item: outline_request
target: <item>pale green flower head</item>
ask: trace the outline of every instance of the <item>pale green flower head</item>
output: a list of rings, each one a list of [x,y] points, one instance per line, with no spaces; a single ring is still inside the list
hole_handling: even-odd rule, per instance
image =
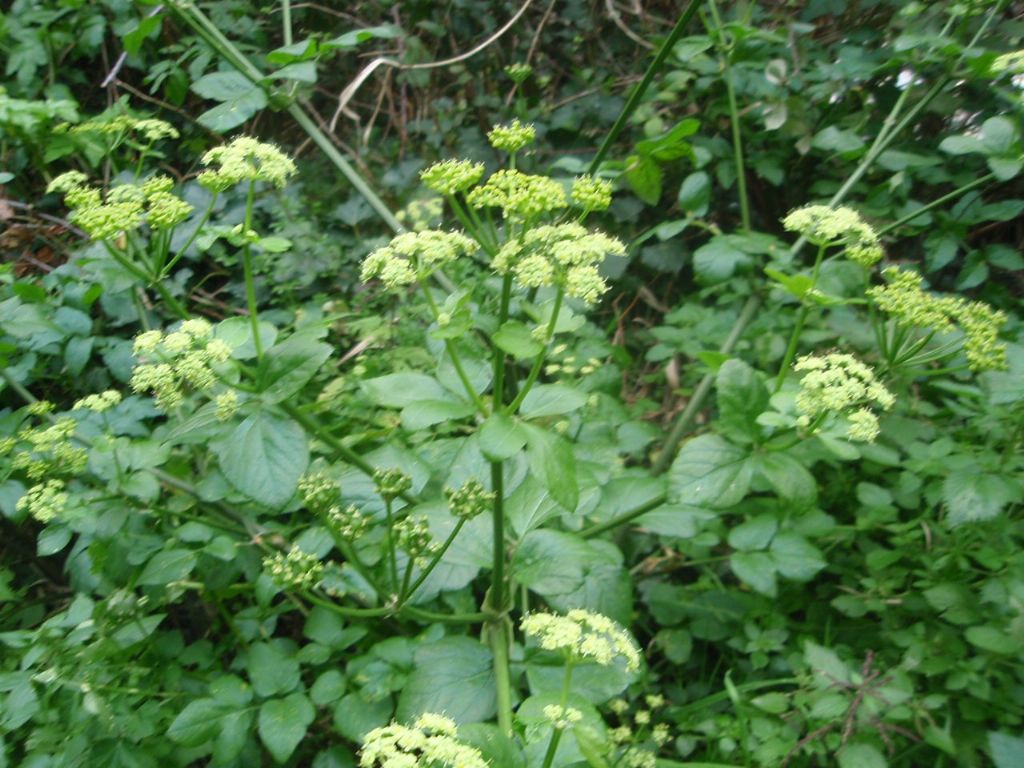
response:
[[[533,143],[536,137],[535,127],[531,124],[525,124],[515,118],[510,124],[500,125],[495,125],[487,135],[490,143],[494,148],[512,154]]]
[[[51,479],[30,487],[18,501],[15,509],[20,512],[26,512],[39,522],[45,524],[49,523],[60,516],[67,504],[69,496],[65,489],[65,483],[61,480]]]
[[[467,196],[467,200],[474,208],[499,207],[506,218],[533,219],[542,214],[553,212],[568,207],[564,190],[561,184],[546,176],[531,175],[510,169],[502,169],[493,174],[484,185],[473,189]]]
[[[219,421],[225,422],[234,417],[238,409],[238,396],[235,390],[226,390],[217,396],[214,401],[216,406],[215,415]]]
[[[284,187],[288,180],[296,171],[293,161],[275,146],[249,137],[238,137],[228,144],[209,150],[202,158],[203,165],[212,167],[197,176],[198,183],[212,191],[221,192],[245,181],[261,181],[279,188]]]
[[[362,512],[354,504],[343,508],[339,504],[328,509],[326,515],[328,526],[334,534],[346,541],[354,541],[361,537],[369,528],[372,521],[370,517]]]
[[[372,252],[364,259],[361,270],[361,279],[365,282],[378,277],[388,289],[396,289],[426,278],[435,270],[461,257],[473,254],[479,247],[475,241],[458,232],[447,232],[436,230],[404,233],[393,238],[389,245]]]
[[[141,119],[132,117],[128,115],[118,115],[111,117],[87,121],[71,127],[70,132],[75,133],[90,132],[104,134],[135,133],[150,142],[154,142],[162,139],[169,138],[175,139],[179,137],[179,132],[170,124],[162,120],[150,118]]]
[[[864,267],[870,267],[879,261],[884,254],[877,234],[872,227],[863,220],[857,211],[848,207],[833,208],[822,205],[811,205],[794,210],[783,219],[783,224],[786,230],[796,232],[804,236],[811,242],[820,246],[844,246],[847,258]]]
[[[98,413],[102,413],[114,407],[121,402],[122,398],[121,393],[115,390],[108,390],[101,393],[87,396],[77,401],[72,408],[75,410],[90,410]]]
[[[411,727],[395,723],[371,730],[365,737],[359,760],[359,768],[489,768],[490,764],[477,749],[458,741],[456,722],[442,715],[424,712]]]
[[[263,565],[273,581],[282,588],[290,589],[307,590],[315,588],[323,580],[324,566],[320,559],[313,555],[293,546],[287,554],[279,552],[264,558]]]
[[[73,189],[82,186],[88,181],[88,177],[83,173],[79,171],[67,171],[54,178],[48,185],[46,189],[47,193],[59,192],[65,194]]]
[[[564,616],[542,612],[529,614],[522,619],[521,627],[526,636],[536,638],[539,646],[546,650],[563,652],[571,659],[578,662],[592,661],[604,666],[612,665],[618,659],[624,660],[627,670],[634,672],[639,669],[641,658],[640,653],[632,637],[616,623],[605,616],[580,609],[573,609]]]
[[[801,414],[798,424],[804,427],[819,423],[829,416],[848,421],[847,438],[872,443],[878,433],[878,421],[872,407],[888,410],[895,403],[895,398],[884,385],[879,382],[870,367],[848,354],[832,353],[824,356],[809,355],[799,358],[794,366],[794,370],[803,374],[796,400],[796,405]]]
[[[148,200],[148,208],[146,214],[146,221],[152,229],[160,230],[173,228],[188,218],[193,210],[193,205],[170,193],[158,193],[150,196]]]
[[[140,362],[134,367],[130,385],[136,393],[150,392],[154,395],[157,407],[166,411],[178,406],[183,400],[185,387],[204,392],[214,387],[218,379],[213,366],[228,361],[231,356],[231,347],[222,340],[212,338],[212,326],[205,319],[195,318],[183,321],[177,329],[166,334],[155,329],[141,333],[134,339],[133,349]]]
[[[465,160],[448,160],[436,163],[421,171],[420,178],[427,187],[433,191],[446,196],[466,191],[477,183],[482,177],[485,169],[483,163],[475,163]]]
[[[451,511],[454,516],[468,520],[478,516],[489,509],[496,497],[495,493],[485,489],[480,481],[472,479],[467,481],[457,489],[445,488],[445,494]]]
[[[565,730],[570,728],[583,719],[583,715],[580,710],[570,707],[565,707],[558,705],[548,705],[543,708],[543,714],[546,719],[551,722],[553,727],[558,730]]]
[[[609,181],[589,175],[579,176],[574,182],[571,191],[572,200],[575,204],[586,211],[605,211],[611,203],[613,188],[613,184]]]

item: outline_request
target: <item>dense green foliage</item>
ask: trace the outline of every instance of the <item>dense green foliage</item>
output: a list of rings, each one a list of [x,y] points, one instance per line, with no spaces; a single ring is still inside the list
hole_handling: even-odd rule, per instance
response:
[[[1020,304],[1024,286],[1024,23],[1019,2],[826,0],[782,3],[301,3],[15,0],[0,17],[7,81],[0,94],[0,721],[0,767],[257,765],[506,768],[1020,766],[1024,764],[1024,359]]]

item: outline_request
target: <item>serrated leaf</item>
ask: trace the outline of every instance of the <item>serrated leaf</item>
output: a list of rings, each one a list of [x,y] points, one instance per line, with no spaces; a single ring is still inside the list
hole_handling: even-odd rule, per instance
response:
[[[769,597],[775,597],[777,592],[775,562],[770,554],[763,552],[736,552],[729,559],[730,567],[737,577],[757,591]]]
[[[137,581],[138,585],[165,585],[171,582],[183,579],[190,574],[196,563],[196,554],[190,550],[184,549],[174,549],[159,552],[150,559]]]
[[[717,435],[701,435],[687,442],[680,451],[672,465],[670,472],[670,492],[674,498],[691,505],[720,509],[730,507],[744,498],[749,490],[752,474],[748,451],[732,444]]]
[[[410,722],[424,712],[443,712],[457,722],[479,722],[489,720],[497,710],[492,655],[488,647],[477,640],[465,637],[447,637],[437,642],[419,645],[415,653],[413,670],[403,688],[398,702],[397,717],[401,722]]]
[[[791,533],[783,533],[776,536],[771,543],[770,552],[773,558],[777,572],[786,578],[794,581],[805,582],[810,580],[827,565],[821,550],[799,535]]]
[[[647,156],[632,155],[627,160],[627,165],[625,177],[633,191],[640,199],[649,205],[656,205],[661,197],[663,172],[658,164]]]
[[[533,337],[532,330],[523,323],[516,321],[507,321],[493,334],[492,340],[501,350],[519,360],[534,358],[543,351],[544,345]]]
[[[572,386],[557,383],[537,385],[533,387],[523,400],[520,409],[520,414],[527,418],[535,418],[569,413],[583,407],[587,401],[587,394]]]
[[[761,550],[768,547],[778,528],[778,522],[776,516],[769,514],[762,514],[730,529],[727,540],[730,547],[743,551]]]
[[[528,431],[519,421],[503,413],[496,411],[489,416],[482,426],[479,433],[479,446],[485,457],[492,461],[503,461],[515,455],[525,446],[528,436]]]
[[[211,739],[216,733],[220,725],[219,718],[229,709],[223,704],[213,699],[203,698],[189,703],[177,716],[168,728],[167,736],[171,741],[186,747],[195,747]]]
[[[303,737],[315,716],[315,709],[303,693],[294,693],[283,699],[274,699],[264,702],[259,711],[258,732],[262,742],[277,762],[282,763],[288,760]]]
[[[259,695],[264,697],[292,692],[301,682],[299,661],[284,653],[276,644],[266,643],[256,643],[250,647],[247,655],[246,668],[254,690]]]
[[[579,501],[579,491],[576,473],[576,463],[572,445],[560,436],[532,425],[524,424],[527,436],[527,459],[532,473],[549,492],[554,500],[570,512],[575,511]]]
[[[254,500],[268,507],[278,508],[284,505],[295,493],[299,479],[309,464],[309,450],[307,438],[302,428],[293,421],[263,412],[259,412],[248,417],[231,432],[226,439],[215,443],[213,447],[224,475],[233,486]]]
[[[762,430],[756,419],[768,407],[769,393],[760,374],[743,361],[736,359],[726,361],[719,369],[716,378],[717,400],[720,416],[719,427],[724,434],[732,439],[743,442],[754,442],[761,438]]]
[[[979,472],[975,468],[953,472],[947,476],[943,483],[943,499],[948,512],[947,523],[953,527],[967,523],[988,520],[999,515],[1007,503],[1020,499],[1020,489],[1015,487],[1007,480],[1000,476]]]

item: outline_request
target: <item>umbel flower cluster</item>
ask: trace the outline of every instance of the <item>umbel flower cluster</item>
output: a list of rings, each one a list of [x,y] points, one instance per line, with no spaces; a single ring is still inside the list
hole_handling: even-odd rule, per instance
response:
[[[882,271],[887,284],[869,289],[868,294],[879,308],[890,315],[900,326],[910,326],[941,334],[952,332],[958,325],[964,334],[963,348],[971,369],[977,371],[1006,369],[1006,345],[998,341],[999,330],[1008,321],[1005,313],[992,309],[989,305],[979,301],[969,301],[960,297],[935,295],[923,290],[923,277],[917,273],[892,267]]]
[[[198,183],[214,192],[222,192],[242,182],[263,182],[278,188],[284,187],[288,179],[297,171],[293,161],[275,146],[245,136],[236,138],[228,144],[210,150],[202,157],[202,164],[209,167],[197,177]]]
[[[202,318],[183,321],[177,330],[167,333],[157,330],[143,332],[136,337],[134,344],[135,355],[141,361],[134,368],[130,384],[134,392],[153,392],[157,407],[166,411],[177,407],[183,400],[186,386],[199,391],[209,390],[217,383],[217,376],[213,366],[227,361],[231,355],[231,349],[223,340],[212,338],[212,326]],[[218,411],[226,404],[218,401]]]
[[[264,558],[263,565],[273,581],[283,588],[306,590],[316,588],[323,578],[324,565],[315,555],[305,552],[298,547],[293,546],[287,553],[278,552]]]
[[[485,170],[483,164],[464,160],[446,160],[428,167],[420,174],[425,186],[447,198],[456,212],[463,212],[462,222],[484,228],[490,225],[491,209],[497,209],[504,221],[505,243],[486,248],[492,257],[492,269],[503,275],[511,275],[520,287],[530,289],[555,285],[568,296],[593,304],[608,288],[597,267],[609,255],[623,256],[626,248],[620,241],[602,233],[591,232],[578,223],[544,224],[545,218],[554,216],[573,205],[585,214],[609,208],[613,187],[608,181],[589,176],[576,178],[568,195],[562,183],[546,176],[529,174],[513,168],[499,170],[481,183]],[[460,232],[426,231],[399,235],[386,246],[373,251],[363,262],[362,280],[380,279],[388,289],[396,289],[426,279],[432,272],[464,256],[473,256],[479,249],[478,242]],[[534,142],[535,129],[519,122],[496,126],[487,136],[495,148],[513,154]]]
[[[300,480],[298,486],[299,493],[308,509],[325,520],[328,527],[335,536],[345,541],[354,541],[366,532],[372,522],[370,517],[364,514],[354,505],[342,507],[340,490],[335,482],[323,471],[305,474]]]
[[[65,124],[58,126],[57,132],[66,131],[72,133],[97,133],[116,136],[128,134],[133,134],[151,143],[166,138],[175,139],[179,138],[179,133],[171,124],[159,119],[147,118],[137,118],[127,115],[118,115],[111,117],[92,120],[75,125]]]
[[[641,659],[639,651],[631,636],[615,622],[607,617],[581,609],[573,609],[563,616],[544,612],[533,613],[522,618],[521,627],[526,636],[536,638],[541,648],[566,654],[568,659],[575,662],[593,661],[602,666],[610,666],[618,659],[622,659],[628,671],[638,671]]]
[[[477,749],[460,742],[457,736],[457,724],[449,718],[439,714],[423,713],[411,727],[394,723],[388,726],[372,729],[365,737],[359,763],[360,768],[487,768],[490,764]]]
[[[847,436],[851,441],[873,442],[879,431],[878,417],[872,409],[875,405],[887,411],[896,399],[876,378],[872,369],[849,354],[834,353],[823,356],[809,355],[799,358],[793,369],[804,373],[796,399],[796,405],[801,414],[797,424],[813,429],[830,415],[845,418],[848,424]]]
[[[95,240],[105,240],[113,238],[124,232],[136,229],[145,223],[153,230],[169,230],[189,217],[193,209],[191,205],[172,193],[173,179],[163,175],[153,176],[140,185],[132,184],[120,184],[103,193],[100,189],[89,185],[87,175],[78,171],[70,171],[56,177],[47,187],[48,192],[63,193],[65,202],[71,210],[69,219]]]
[[[823,247],[843,247],[846,257],[866,268],[871,267],[882,258],[883,252],[878,236],[872,227],[863,220],[857,211],[848,207],[833,208],[822,205],[812,205],[796,209],[786,216],[782,223],[786,230],[796,232],[804,236],[813,244]]]

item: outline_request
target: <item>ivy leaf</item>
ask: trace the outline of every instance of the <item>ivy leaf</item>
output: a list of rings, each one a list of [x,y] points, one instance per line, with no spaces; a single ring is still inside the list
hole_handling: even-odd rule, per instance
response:
[[[687,442],[677,456],[670,471],[670,489],[674,497],[688,504],[716,509],[723,509],[734,505],[745,497],[749,489],[752,476],[752,467],[747,450],[731,444],[717,435],[701,435]]]
[[[457,722],[481,722],[492,718],[497,710],[492,657],[489,649],[477,640],[465,637],[447,637],[435,643],[419,645],[415,651],[413,671],[402,689],[396,715],[399,721],[410,722],[424,712],[443,712]]]
[[[258,732],[263,743],[277,762],[282,763],[288,760],[305,734],[315,715],[315,709],[303,693],[294,693],[285,698],[265,701],[259,709]]]
[[[231,432],[226,439],[219,441],[212,446],[224,475],[233,486],[254,500],[270,508],[280,508],[294,495],[299,479],[308,466],[310,452],[304,430],[293,421],[261,412],[248,417]]]

